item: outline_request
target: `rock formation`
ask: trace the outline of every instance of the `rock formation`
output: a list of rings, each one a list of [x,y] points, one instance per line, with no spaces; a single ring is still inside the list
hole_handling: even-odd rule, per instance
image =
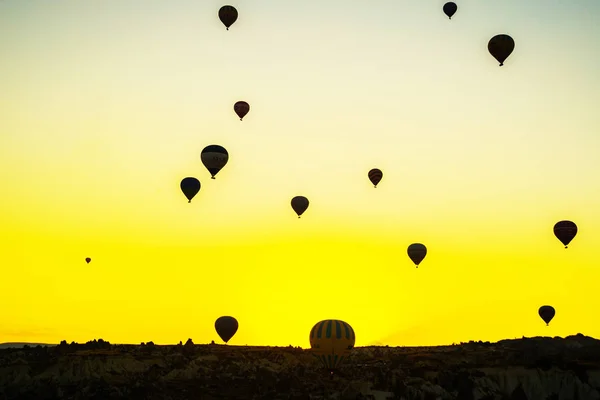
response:
[[[330,375],[307,350],[290,347],[254,347],[223,345],[194,345],[190,338],[185,345],[163,346],[152,343],[137,345],[113,345],[102,340],[80,344],[63,342],[55,347],[16,348],[0,350],[0,400],[101,399],[168,399],[172,400],[189,399],[308,399],[503,400],[600,400],[600,341],[579,334],[565,338],[528,338],[501,341],[496,343],[472,342],[449,346],[427,347],[360,347],[355,349],[340,371]]]

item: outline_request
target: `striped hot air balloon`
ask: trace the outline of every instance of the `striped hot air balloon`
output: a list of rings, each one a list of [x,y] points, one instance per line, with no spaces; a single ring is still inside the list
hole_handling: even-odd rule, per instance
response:
[[[310,345],[313,353],[323,364],[328,369],[332,371],[338,368],[354,347],[355,343],[355,334],[353,328],[346,322],[339,320],[328,319],[330,320],[323,320],[314,325],[310,333]]]
[[[223,147],[219,145],[209,145],[202,150],[201,155],[201,160],[205,167],[210,173],[212,179],[215,179],[215,175],[227,164],[229,156],[227,150]]]
[[[371,169],[368,173],[368,176],[369,180],[373,183],[375,188],[376,188],[378,183],[381,181],[383,174],[381,170],[376,168],[373,168],[375,169]]]

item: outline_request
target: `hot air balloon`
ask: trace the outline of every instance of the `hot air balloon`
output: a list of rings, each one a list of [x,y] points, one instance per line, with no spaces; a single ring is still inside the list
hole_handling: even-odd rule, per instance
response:
[[[546,305],[539,307],[538,313],[544,322],[548,325],[555,315],[555,310],[552,306]]]
[[[407,251],[410,258],[415,264],[418,269],[418,266],[425,257],[427,253],[427,251],[426,246],[420,243],[414,243],[410,245],[409,244]]]
[[[332,372],[339,367],[345,358],[349,355],[355,344],[355,334],[352,327],[344,321],[330,319],[328,320],[323,320],[315,324],[311,330],[309,338],[311,348],[313,353],[323,364],[328,370]]]
[[[309,205],[309,201],[306,197],[302,196],[295,196],[291,201],[291,205],[293,209],[297,214],[299,219],[304,212],[305,212]]]
[[[240,121],[242,121],[244,116],[249,112],[250,108],[249,104],[247,102],[243,101],[239,101],[234,104],[234,110],[240,119]]]
[[[451,19],[451,17],[455,14],[457,10],[457,6],[456,3],[452,2],[448,2],[444,4],[443,8],[443,12]]]
[[[377,185],[381,180],[383,175],[381,170],[374,168],[375,169],[371,169],[368,173],[368,177],[369,179],[373,184],[376,189]]]
[[[88,265],[91,261],[91,258],[87,257],[85,260],[87,264],[88,262]]]
[[[215,322],[215,328],[218,334],[222,340],[226,343],[234,336],[238,329],[238,321],[234,317],[228,316],[220,316]]]
[[[565,248],[568,248],[568,245],[577,234],[578,229],[575,223],[567,220],[563,220],[556,223],[553,228],[555,236],[564,244]]]
[[[193,177],[186,177],[180,182],[180,187],[182,191],[188,200],[188,203],[191,203],[191,201],[198,192],[199,192],[201,185],[199,180]]]
[[[218,14],[219,18],[224,25],[225,25],[227,30],[228,30],[231,25],[236,21],[238,17],[238,13],[235,7],[234,7],[230,5],[225,5],[220,8]]]
[[[488,50],[493,57],[500,63],[502,67],[504,62],[513,51],[515,46],[515,42],[509,35],[503,34],[499,34],[490,39],[488,43]]]
[[[224,147],[217,145],[209,145],[202,150],[201,155],[201,160],[204,165],[211,174],[211,178],[215,180],[215,175],[227,164],[228,160],[228,153]]]

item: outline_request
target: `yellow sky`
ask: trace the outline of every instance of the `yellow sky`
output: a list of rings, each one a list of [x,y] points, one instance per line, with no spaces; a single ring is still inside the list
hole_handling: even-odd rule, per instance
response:
[[[542,335],[585,334],[600,337],[600,324],[592,318],[600,305],[596,291],[600,253],[599,127],[600,81],[597,75],[600,4],[581,0],[549,9],[542,0],[507,1],[493,5],[464,0],[450,22],[441,12],[442,3],[382,1],[378,7],[365,3],[304,1],[293,5],[271,0],[241,0],[235,4],[241,16],[228,32],[216,18],[221,2],[139,0],[67,1],[0,1],[0,177],[3,191],[0,215],[0,341],[55,342],[98,338],[121,343],[174,343],[191,337],[197,344],[217,339],[213,322],[221,315],[234,315],[241,325],[231,344],[308,346],[308,335],[313,324],[328,317],[345,320],[356,330],[357,344],[424,345]],[[230,160],[214,181],[200,162],[200,151],[211,143],[226,147]],[[487,51],[487,40],[497,33],[508,33],[516,40],[515,50],[501,69]],[[563,219],[576,221],[580,231],[567,251],[552,234],[553,223]],[[185,176],[197,176],[203,187],[189,205],[178,185]],[[405,250],[414,241],[426,244],[429,253],[417,270]],[[311,204],[300,220],[291,209],[290,199],[304,194]],[[537,315],[539,305],[552,304],[558,313],[548,328]],[[245,99],[252,109],[242,122],[233,114],[233,103]],[[366,177],[369,168],[381,168],[384,180],[374,189]]]

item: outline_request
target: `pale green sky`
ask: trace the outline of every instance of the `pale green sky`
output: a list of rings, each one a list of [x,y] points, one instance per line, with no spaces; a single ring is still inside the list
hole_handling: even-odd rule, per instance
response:
[[[600,203],[600,113],[600,3],[596,1],[461,1],[451,21],[442,12],[443,1],[241,1],[233,3],[240,15],[228,32],[216,16],[223,2],[176,0],[5,0],[0,3],[0,176],[4,189],[0,214],[1,240],[0,318],[9,328],[0,327],[0,341],[57,341],[68,335],[87,341],[92,333],[113,341],[178,341],[191,336],[198,342],[214,340],[213,320],[224,313],[240,317],[240,329],[232,343],[307,345],[309,328],[321,318],[343,318],[355,328],[358,345],[436,326],[437,319],[460,314],[472,322],[428,334],[407,334],[389,344],[425,344],[543,334],[536,308],[543,303],[559,304],[552,334],[586,333],[600,336],[599,323],[586,319],[600,304],[583,286],[598,282]],[[200,162],[200,151],[211,143],[227,148],[231,159],[213,182]],[[486,50],[489,39],[500,32],[513,36],[517,46],[502,68]],[[572,218],[581,229],[567,253],[551,233],[555,221]],[[430,252],[417,272],[405,253],[411,242],[425,242]],[[488,326],[468,307],[476,296],[479,309],[507,306],[497,321]],[[190,205],[178,188],[181,178],[195,175],[203,185]],[[304,195],[312,202],[300,221],[288,204],[294,195]],[[227,280],[234,295],[225,305],[216,298],[215,280]],[[246,100],[252,109],[241,123],[232,110],[237,100]],[[376,190],[367,182],[368,169],[380,167],[385,176]],[[331,289],[359,297],[339,303],[323,298]],[[284,329],[266,332],[261,326],[279,318]],[[86,323],[75,320],[88,310]],[[89,266],[81,262],[88,255],[94,260]],[[111,276],[97,280],[99,270]],[[193,313],[193,322],[180,320]]]

